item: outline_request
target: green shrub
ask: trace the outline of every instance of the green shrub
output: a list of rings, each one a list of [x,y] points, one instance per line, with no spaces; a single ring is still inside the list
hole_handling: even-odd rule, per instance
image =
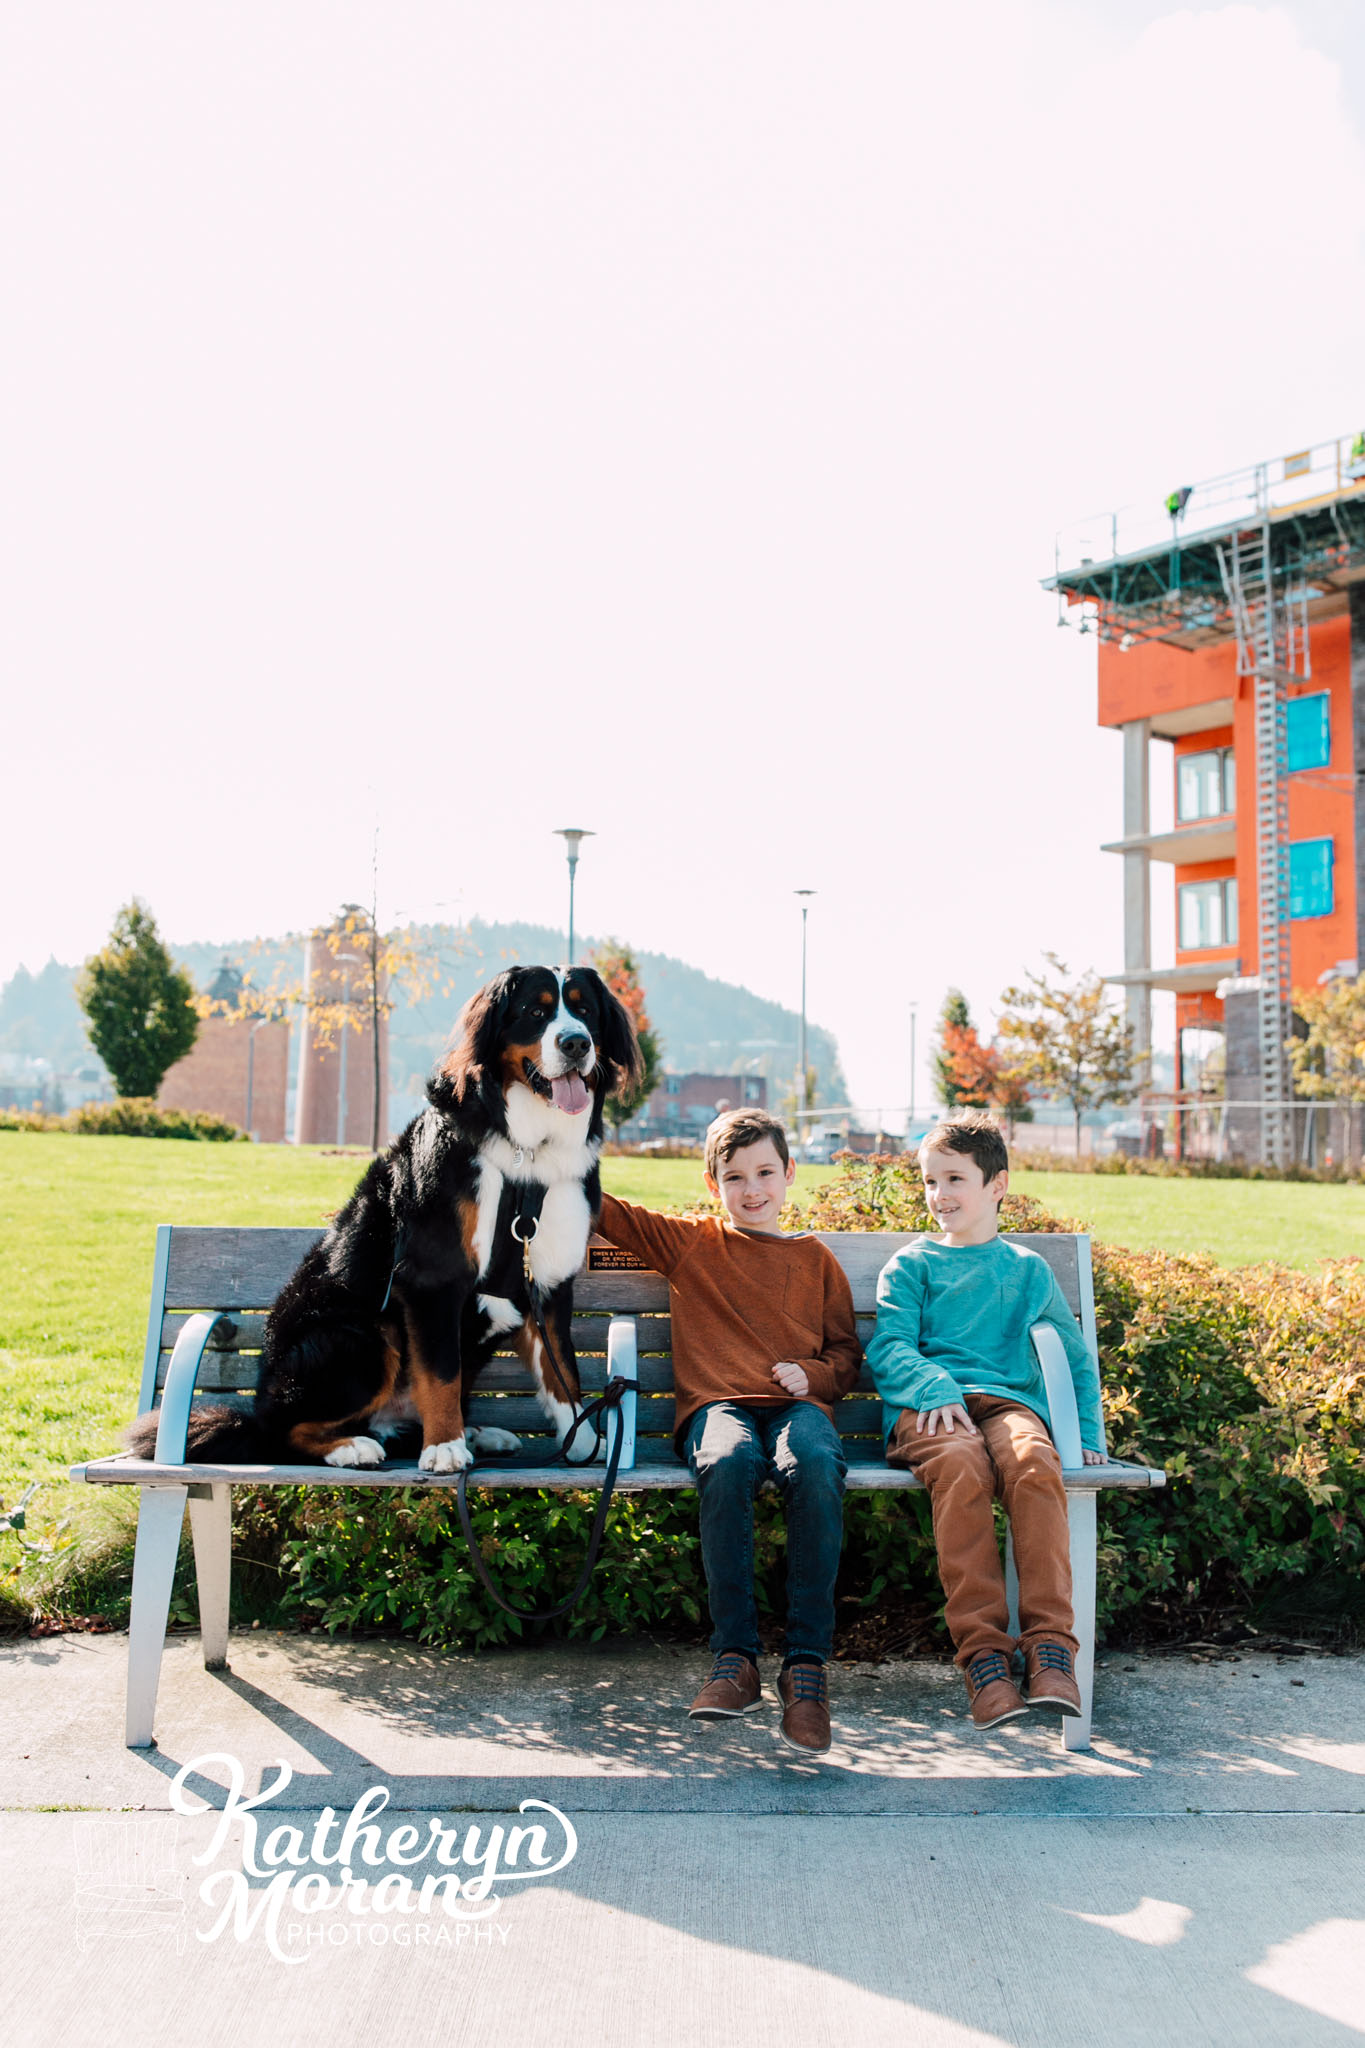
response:
[[[856,1155],[843,1152],[836,1157],[843,1170],[841,1176],[819,1185],[801,1217],[801,1227],[819,1231],[930,1231],[936,1228],[927,1208],[916,1156],[909,1154]],[[1029,1196],[1013,1193],[1006,1195],[999,1218],[1002,1232],[1066,1232],[1083,1230],[1081,1223],[1060,1218]]]
[[[248,1142],[247,1133],[225,1119],[207,1112],[189,1112],[159,1107],[152,1098],[120,1098],[110,1103],[87,1103],[61,1117],[34,1111],[0,1110],[0,1130],[16,1130],[128,1136],[216,1142]]]
[[[1329,1184],[1360,1183],[1362,1173],[1343,1164],[1318,1168],[1297,1164],[1282,1168],[1255,1161],[1165,1157],[1148,1158],[1120,1153],[1078,1155],[1072,1152],[1027,1151],[1017,1146],[1011,1148],[1011,1164],[1014,1169],[1036,1172],[1177,1179],[1266,1181]]]
[[[1365,1267],[1354,1260],[1310,1274],[1274,1269],[1222,1270],[1209,1259],[1098,1247],[1095,1258],[1096,1304],[1108,1437],[1114,1455],[1164,1467],[1167,1488],[1100,1495],[1099,1608],[1102,1622],[1126,1632],[1202,1629],[1275,1611],[1302,1632],[1313,1607],[1318,1628],[1365,1616],[1365,1362]],[[521,1634],[521,1625],[498,1613],[473,1577],[448,1494],[297,1490],[248,1505],[249,1553],[280,1559],[284,1608],[329,1629],[398,1629],[432,1643],[482,1645]],[[704,1630],[706,1611],[694,1495],[674,1492],[616,1496],[598,1569],[584,1599],[554,1630],[568,1636]],[[475,1528],[493,1571],[517,1605],[550,1605],[574,1584],[596,1496],[518,1492],[472,1497]],[[942,1603],[924,1494],[880,1491],[847,1497],[841,1614],[916,1603],[937,1612]],[[913,1158],[846,1159],[842,1176],[819,1191],[806,1220],[816,1229],[917,1229],[929,1223]],[[757,1506],[756,1578],[761,1612],[782,1614],[785,1536],[779,1503],[766,1495]],[[1029,1200],[1007,1198],[1005,1229],[1071,1229]]]

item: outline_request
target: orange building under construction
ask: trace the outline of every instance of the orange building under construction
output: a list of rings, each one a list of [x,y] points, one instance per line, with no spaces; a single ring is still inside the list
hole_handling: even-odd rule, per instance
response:
[[[1295,1105],[1285,1047],[1294,1028],[1293,992],[1360,971],[1365,944],[1365,435],[1354,435],[1176,493],[1150,515],[1118,514],[1062,537],[1054,579],[1068,621],[1098,635],[1098,721],[1124,733],[1123,837],[1107,847],[1124,862],[1124,962],[1108,979],[1123,986],[1136,1044],[1150,1046],[1152,990],[1176,996],[1177,1102],[1184,1093],[1181,1052],[1190,1028],[1219,1029],[1225,1035],[1226,1079],[1218,1130],[1222,1150],[1275,1163],[1316,1156],[1330,1137],[1330,1120]],[[1154,962],[1151,949],[1152,862],[1174,869],[1175,957]],[[1152,831],[1152,740],[1170,743],[1174,822],[1170,830]]]

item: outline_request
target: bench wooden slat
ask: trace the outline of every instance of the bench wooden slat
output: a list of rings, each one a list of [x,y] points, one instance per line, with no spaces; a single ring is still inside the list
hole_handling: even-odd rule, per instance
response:
[[[265,1309],[235,1310],[224,1316],[211,1348],[223,1352],[259,1353],[264,1343],[267,1314]],[[671,1352],[671,1317],[641,1314],[637,1316],[637,1348],[640,1355]],[[573,1325],[574,1344],[578,1351],[606,1353],[610,1318],[601,1314],[575,1315]],[[195,1311],[182,1309],[165,1313],[161,1320],[160,1343],[163,1352],[171,1352],[177,1339]]]
[[[204,1394],[221,1391],[245,1391],[254,1393],[259,1366],[259,1355],[205,1351],[201,1359],[196,1382],[196,1392]],[[158,1364],[156,1382],[158,1396],[164,1389],[171,1360],[171,1352],[162,1352]]]
[[[478,1393],[467,1403],[466,1418],[471,1425],[501,1426],[521,1433],[546,1433],[551,1425],[534,1399],[511,1394],[489,1395]],[[840,1436],[881,1440],[881,1405],[879,1401],[844,1400],[834,1409]],[[643,1435],[672,1435],[675,1425],[675,1401],[667,1395],[641,1395],[637,1401],[637,1432]]]
[[[219,1391],[254,1391],[260,1354],[218,1350],[203,1353],[196,1382],[199,1393]],[[534,1382],[527,1368],[513,1355],[499,1355],[486,1366],[475,1384],[475,1394],[505,1393],[534,1394]],[[673,1389],[672,1358],[667,1354],[639,1356],[635,1376],[642,1393],[671,1393]],[[584,1393],[600,1393],[606,1382],[606,1361],[603,1355],[579,1354],[579,1374]],[[865,1365],[852,1392],[873,1399],[877,1390]],[[160,1354],[156,1378],[158,1395],[164,1387],[172,1353],[168,1349]],[[836,1417],[847,1402],[848,1398],[836,1408]]]
[[[177,1226],[172,1230],[164,1306],[171,1308],[261,1309],[273,1302],[308,1249],[325,1234],[321,1228],[209,1227]]]
[[[250,1227],[174,1227],[172,1230],[164,1305],[168,1310],[205,1308],[261,1310],[272,1302],[308,1248],[322,1236],[321,1230]],[[660,1276],[646,1271],[581,1272],[574,1300],[579,1312],[665,1314],[669,1307],[667,1282]],[[889,1257],[913,1238],[913,1233],[818,1233],[848,1275],[857,1311],[868,1314],[875,1307],[876,1278]],[[1076,1238],[1068,1234],[1017,1233],[1013,1240],[1039,1253],[1054,1272],[1073,1313],[1081,1310],[1080,1263]]]

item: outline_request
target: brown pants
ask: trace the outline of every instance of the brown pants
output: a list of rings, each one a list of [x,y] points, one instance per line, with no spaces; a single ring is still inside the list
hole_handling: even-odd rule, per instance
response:
[[[1020,1646],[1046,1638],[1077,1647],[1073,1624],[1067,1507],[1060,1462],[1044,1421],[1025,1405],[1002,1398],[969,1394],[965,1405],[979,1433],[969,1436],[959,1424],[953,1432],[916,1433],[917,1412],[902,1411],[885,1450],[888,1464],[914,1470],[929,1492],[939,1568],[946,1596],[946,1618],[960,1668],[984,1648],[1012,1652],[1004,1571],[992,1508],[995,1497],[1002,1500],[1010,1523],[1019,1587]]]

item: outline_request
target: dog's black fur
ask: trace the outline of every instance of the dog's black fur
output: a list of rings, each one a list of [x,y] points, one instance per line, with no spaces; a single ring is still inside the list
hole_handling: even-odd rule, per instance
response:
[[[499,1343],[512,1345],[531,1367],[562,1441],[580,1387],[570,1334],[573,1278],[600,1208],[599,1152],[606,1095],[637,1080],[641,1063],[629,1015],[591,968],[514,967],[498,975],[464,1007],[449,1051],[427,1085],[428,1107],[370,1167],[322,1240],[304,1257],[270,1312],[252,1414],[201,1406],[192,1415],[186,1458],[194,1462],[379,1464],[384,1440],[420,1423],[423,1466],[441,1472],[469,1463],[462,1415],[470,1386]],[[512,1223],[514,1215],[542,1223],[532,1244],[543,1344]],[[156,1417],[143,1417],[129,1439],[137,1455],[152,1456]],[[592,1456],[591,1432],[581,1430],[572,1454]]]

